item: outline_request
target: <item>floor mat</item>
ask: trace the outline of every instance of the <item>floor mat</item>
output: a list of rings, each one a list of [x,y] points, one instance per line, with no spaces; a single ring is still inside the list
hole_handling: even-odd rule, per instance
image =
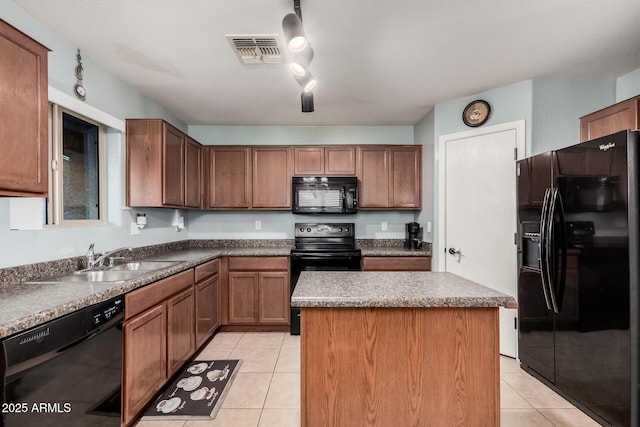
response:
[[[179,375],[169,384],[165,388],[143,415],[142,420],[159,419],[214,419],[225,397],[228,392],[241,364],[241,360],[221,360],[209,361],[199,360],[192,362],[184,367]]]

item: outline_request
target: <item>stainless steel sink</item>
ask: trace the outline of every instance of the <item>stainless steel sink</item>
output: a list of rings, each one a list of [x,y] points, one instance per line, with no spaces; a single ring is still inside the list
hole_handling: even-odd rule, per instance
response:
[[[180,261],[128,261],[123,263],[107,268],[107,271],[153,271],[171,267],[180,263]]]
[[[148,272],[124,271],[96,270],[78,273],[74,273],[62,276],[50,277],[31,281],[28,283],[53,283],[76,282],[88,282],[92,283],[99,282],[122,282],[139,277]]]

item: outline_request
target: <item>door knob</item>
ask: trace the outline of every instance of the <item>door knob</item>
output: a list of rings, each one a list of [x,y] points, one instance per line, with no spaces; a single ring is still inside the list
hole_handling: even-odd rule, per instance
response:
[[[457,256],[457,262],[460,262],[461,255],[461,251],[453,248],[449,248],[448,253],[451,255]]]

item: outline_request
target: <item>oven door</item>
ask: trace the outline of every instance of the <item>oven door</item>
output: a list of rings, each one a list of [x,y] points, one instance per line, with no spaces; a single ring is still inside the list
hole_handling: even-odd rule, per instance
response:
[[[319,253],[291,254],[290,273],[290,281],[291,293],[293,293],[298,279],[302,271],[361,271],[361,254],[354,252],[344,253],[342,254],[317,252]],[[300,335],[300,307],[291,307],[291,335]]]

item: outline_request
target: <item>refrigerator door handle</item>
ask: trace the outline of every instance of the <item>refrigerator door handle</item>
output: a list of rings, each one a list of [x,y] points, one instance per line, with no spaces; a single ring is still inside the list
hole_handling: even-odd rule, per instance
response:
[[[559,258],[560,262],[559,269],[554,270],[556,273],[555,279],[552,285],[552,290],[558,311],[557,309],[556,314],[562,309],[563,298],[566,284],[567,258],[567,235],[564,211],[562,199],[558,189],[556,191],[555,204],[558,214],[558,224],[560,228],[560,232],[555,234],[554,238],[558,236],[560,245]],[[551,247],[554,248],[552,256],[556,259],[558,252],[555,245]]]
[[[550,192],[550,206],[547,218],[547,238],[546,243],[547,281],[549,289],[551,308],[555,313],[559,313],[559,309],[556,296],[556,284],[557,274],[556,253],[555,249],[556,245],[555,232],[555,219],[559,198],[558,189],[554,188]]]
[[[543,293],[546,305],[548,310],[552,310],[548,281],[549,276],[548,273],[548,257],[547,252],[548,246],[547,242],[548,240],[547,227],[550,200],[551,192],[551,188],[546,188],[544,198],[542,209],[540,228],[540,239],[538,245],[539,246],[540,262],[541,278]]]

